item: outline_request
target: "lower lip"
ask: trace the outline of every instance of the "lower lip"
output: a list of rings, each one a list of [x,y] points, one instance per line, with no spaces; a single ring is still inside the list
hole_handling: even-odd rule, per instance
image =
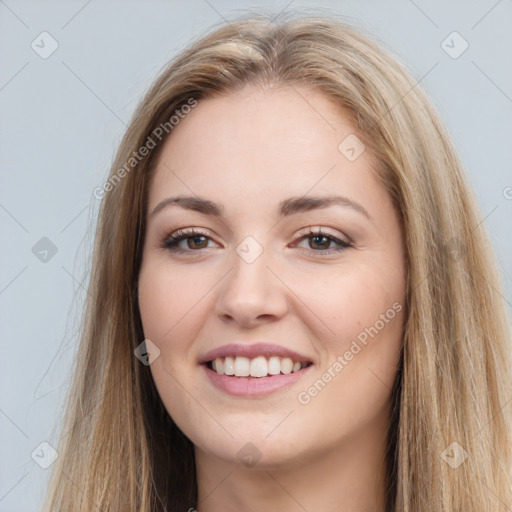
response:
[[[222,375],[210,369],[206,364],[202,364],[205,371],[212,384],[222,391],[231,395],[238,396],[264,396],[289,386],[298,381],[313,365],[303,368],[299,371],[288,374],[282,374],[263,377],[239,377]]]

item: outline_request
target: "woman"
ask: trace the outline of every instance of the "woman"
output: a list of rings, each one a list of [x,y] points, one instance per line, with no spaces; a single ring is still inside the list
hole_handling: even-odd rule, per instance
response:
[[[121,144],[108,181],[94,192],[102,200],[84,328],[60,446],[47,503],[48,511],[259,510],[492,511],[512,507],[510,412],[510,332],[494,257],[473,194],[443,125],[416,83],[392,57],[361,34],[343,23],[318,17],[299,17],[280,23],[256,15],[219,28],[184,51],[161,73],[139,106]]]

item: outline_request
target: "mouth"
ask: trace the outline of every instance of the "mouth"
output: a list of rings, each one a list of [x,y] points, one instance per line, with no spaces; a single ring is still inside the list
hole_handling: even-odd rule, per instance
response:
[[[272,357],[259,356],[252,358],[241,356],[232,357],[227,356],[218,358],[203,363],[208,369],[220,375],[237,378],[242,378],[240,377],[259,379],[266,377],[275,377],[281,375],[287,375],[298,372],[314,364],[310,361],[294,361],[288,357],[270,356]]]

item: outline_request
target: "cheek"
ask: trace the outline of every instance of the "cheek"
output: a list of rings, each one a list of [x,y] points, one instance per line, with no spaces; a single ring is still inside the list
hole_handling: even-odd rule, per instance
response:
[[[320,380],[304,384],[302,402],[299,396],[299,403],[303,404],[309,400],[314,401],[319,413],[329,409],[329,403],[344,404],[343,410],[331,411],[335,416],[344,415],[344,411],[358,411],[362,407],[367,413],[378,411],[384,406],[395,378],[403,336],[403,328],[405,309],[405,280],[400,275],[400,270],[381,272],[377,265],[361,264],[345,272],[332,272],[328,284],[311,278],[303,283],[299,296],[318,314],[329,329],[328,334],[319,340],[323,343],[325,358],[321,361]]]
[[[377,324],[377,330],[389,332],[394,329],[399,332],[401,328],[401,320],[397,319],[398,309],[403,309],[405,297],[405,280],[397,273],[390,272],[389,268],[383,273],[376,265],[361,264],[345,269],[341,268],[335,269],[331,268],[324,276],[316,274],[303,274],[303,279],[294,281],[293,288],[304,305],[304,310],[309,309],[323,322],[325,335],[324,340],[329,342],[328,351],[341,350],[361,333],[360,338],[364,339],[364,333]],[[393,307],[396,302],[400,305]],[[398,324],[398,330],[394,328]]]
[[[191,350],[194,340],[199,332],[201,324],[197,316],[202,314],[203,303],[200,299],[211,286],[192,272],[187,274],[176,269],[148,260],[148,265],[140,269],[138,292],[139,309],[145,338],[149,339],[159,347],[160,355],[150,364],[150,370],[160,397],[166,409],[180,428],[187,428],[189,414],[198,414],[199,424],[201,419],[195,408],[193,397],[198,394],[193,385],[194,380],[188,372],[195,370],[190,367]],[[187,392],[183,392],[183,382],[187,382]]]
[[[164,265],[152,264],[148,262],[147,266],[142,268],[139,277],[139,292],[138,297],[140,314],[145,336],[158,342],[165,343],[173,339],[181,339],[186,325],[187,338],[191,336],[195,322],[189,321],[201,311],[201,300],[211,287],[206,273],[188,272],[175,268],[168,268]]]
[[[335,437],[343,431],[345,435],[358,431],[373,422],[386,422],[387,408],[396,374],[403,337],[404,303],[398,287],[391,291],[373,279],[366,281],[359,279],[343,279],[344,288],[329,294],[331,300],[324,296],[322,303],[330,319],[329,327],[337,333],[322,341],[326,356],[317,373],[300,387],[300,394],[296,397],[301,417],[307,416],[311,422],[309,428],[312,435]]]

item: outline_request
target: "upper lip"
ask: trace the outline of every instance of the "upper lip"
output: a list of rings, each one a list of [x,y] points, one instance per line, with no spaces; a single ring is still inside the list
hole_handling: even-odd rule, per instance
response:
[[[214,349],[206,353],[199,360],[200,364],[206,363],[220,357],[224,357],[231,356],[231,357],[242,356],[249,358],[254,358],[259,356],[272,357],[270,356],[287,357],[296,362],[312,362],[311,358],[295,351],[275,344],[267,343],[257,343],[253,344],[237,343],[231,343]]]

